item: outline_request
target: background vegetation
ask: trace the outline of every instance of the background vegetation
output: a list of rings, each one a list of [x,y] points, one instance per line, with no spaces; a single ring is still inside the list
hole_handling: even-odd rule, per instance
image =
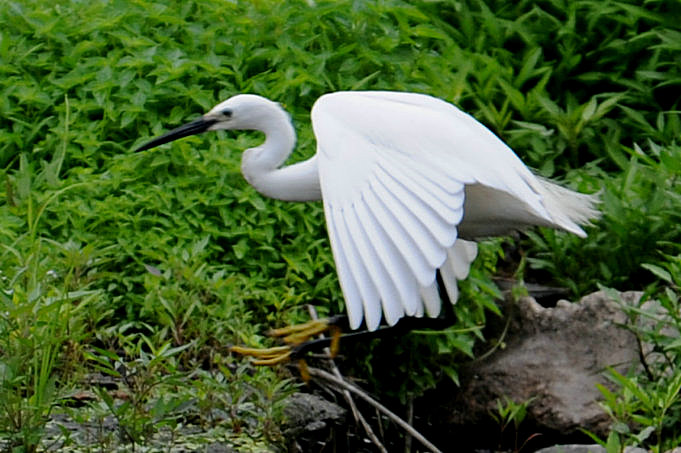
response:
[[[187,425],[200,425],[207,438],[239,443],[244,450],[280,444],[281,401],[294,387],[286,370],[255,369],[227,352],[230,343],[267,344],[263,331],[305,318],[305,304],[313,301],[323,314],[343,310],[319,204],[288,204],[261,198],[239,176],[239,151],[262,140],[255,134],[204,136],[184,140],[151,152],[135,154],[130,150],[149,138],[200,114],[219,101],[239,92],[257,93],[279,101],[292,113],[299,136],[296,161],[315,152],[308,112],[318,95],[335,90],[384,89],[423,92],[449,100],[475,116],[501,137],[537,172],[581,191],[602,193],[604,216],[584,240],[547,230],[535,230],[522,238],[519,278],[568,286],[576,297],[601,286],[643,290],[661,300],[673,315],[639,334],[653,341],[665,357],[639,376],[613,376],[622,390],[607,394],[605,406],[615,421],[607,445],[614,451],[624,444],[640,444],[659,451],[679,444],[681,354],[678,287],[681,282],[680,172],[681,4],[675,1],[546,0],[542,1],[253,1],[192,0],[154,3],[150,0],[72,1],[20,0],[0,3],[0,435],[15,451],[32,451],[47,438],[46,421],[58,414],[101,427],[114,417],[120,429],[116,436],[100,428],[88,439],[100,448],[119,444],[150,445],[160,432],[175,437]],[[389,386],[371,378],[381,359],[370,352],[347,366],[364,371],[377,392],[403,400],[447,376],[456,380],[456,363],[470,353],[496,292],[490,282],[502,250],[502,241],[487,243],[456,310],[461,323],[435,338],[414,336],[396,346],[399,351],[426,348],[419,363],[403,363]],[[65,445],[84,444],[66,430],[57,434]]]

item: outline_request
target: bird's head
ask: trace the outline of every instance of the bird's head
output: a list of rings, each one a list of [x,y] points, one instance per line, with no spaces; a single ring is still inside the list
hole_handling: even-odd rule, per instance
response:
[[[268,125],[280,123],[282,116],[288,120],[286,112],[276,103],[258,95],[246,94],[239,94],[228,99],[213,107],[210,111],[199,118],[176,128],[140,146],[136,151],[143,151],[185,137],[209,131],[222,130],[260,130],[267,132]]]

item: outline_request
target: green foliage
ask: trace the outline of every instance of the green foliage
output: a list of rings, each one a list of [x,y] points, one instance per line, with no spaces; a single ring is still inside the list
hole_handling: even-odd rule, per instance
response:
[[[679,118],[681,7],[674,1],[527,0],[401,1],[234,2],[210,0],[156,2],[137,0],[44,2],[25,0],[0,3],[0,300],[1,434],[26,452],[37,447],[46,419],[81,375],[99,367],[120,373],[114,362],[143,376],[143,368],[153,363],[159,373],[144,377],[145,386],[122,384],[132,396],[127,406],[100,390],[95,414],[115,414],[135,443],[147,442],[155,420],[181,424],[197,414],[201,423],[219,425],[205,406],[215,404],[228,414],[228,429],[260,439],[275,439],[280,397],[290,390],[276,373],[232,364],[224,346],[235,343],[265,345],[264,330],[304,319],[304,304],[314,300],[322,316],[344,309],[319,203],[289,204],[261,198],[239,175],[239,152],[263,139],[255,134],[195,136],[141,155],[130,152],[138,144],[209,109],[213,104],[238,92],[257,93],[279,101],[291,112],[299,135],[294,162],[314,153],[308,110],[319,95],[333,90],[386,89],[425,92],[455,103],[485,123],[543,176],[561,178],[566,185],[587,192],[601,191],[603,216],[585,240],[547,230],[532,231],[520,245],[529,265],[526,277],[557,282],[580,294],[604,284],[625,290],[661,281],[673,289],[663,297],[674,298],[678,282]],[[443,333],[410,335],[382,356],[406,358],[395,367],[370,366],[377,352],[366,352],[376,388],[401,398],[428,388],[444,377],[457,380],[456,362],[471,353],[497,292],[490,282],[501,243],[487,243],[455,309],[459,323]],[[655,436],[668,433],[667,417],[679,411],[674,401],[663,415],[652,415]],[[659,345],[675,343],[659,332]]]
[[[16,174],[19,181],[17,196],[22,196],[26,207],[20,218],[11,216],[1,234],[7,239],[0,251],[0,305],[2,314],[0,321],[0,436],[7,439],[10,446],[26,452],[36,451],[43,434],[44,425],[53,409],[56,400],[62,397],[71,385],[74,363],[83,356],[78,343],[88,335],[86,330],[91,318],[101,307],[102,296],[99,290],[90,288],[80,275],[83,254],[90,254],[93,250],[79,250],[71,243],[60,244],[40,235],[40,224],[51,204],[56,203],[60,196],[79,185],[74,184],[44,195],[33,190],[50,176],[53,167],[47,167],[34,178],[26,159],[21,159],[19,170]],[[23,225],[23,231],[19,232],[11,228],[16,225]]]
[[[500,428],[500,442],[499,449],[501,449],[501,438],[509,426],[513,425],[515,437],[514,438],[514,445],[513,452],[520,452],[523,448],[535,435],[529,436],[520,446],[518,437],[520,426],[525,419],[527,414],[527,409],[534,398],[518,403],[507,397],[503,397],[503,403],[501,398],[497,399],[495,411],[490,411],[491,416]]]
[[[547,271],[560,283],[571,288],[576,294],[582,294],[600,284],[621,289],[634,289],[644,287],[652,282],[657,275],[641,271],[641,266],[647,263],[659,266],[668,261],[668,255],[678,254],[681,238],[681,229],[678,222],[681,205],[681,187],[679,176],[681,169],[681,146],[673,145],[663,147],[650,142],[645,151],[636,145],[632,149],[621,147],[622,172],[611,176],[599,171],[582,175],[581,179],[590,185],[597,180],[602,181],[601,195],[603,219],[598,222],[598,228],[589,229],[590,236],[586,241],[545,229],[527,232],[531,241],[529,262],[536,269]],[[587,267],[583,263],[594,263]]]
[[[631,320],[632,331],[637,335],[643,347],[643,373],[632,371],[627,376],[610,369],[609,376],[618,390],[614,391],[606,386],[598,386],[604,397],[602,405],[613,421],[610,435],[605,444],[645,446],[655,453],[667,451],[681,444],[681,432],[678,425],[678,418],[681,413],[681,342],[678,334],[681,330],[681,306],[678,293],[670,288],[653,292],[656,299],[637,306],[623,305]],[[667,270],[648,265],[671,282],[681,282],[680,266],[681,257],[672,257],[672,263]]]
[[[10,295],[5,293],[0,296],[4,316],[0,322],[0,348],[3,354],[0,360],[0,417],[1,435],[7,438],[11,446],[19,446],[28,452],[35,451],[42,437],[44,424],[51,412],[55,400],[68,384],[65,380],[64,357],[69,352],[65,351],[71,339],[67,328],[70,314],[67,306],[71,300],[87,298],[88,294],[74,293],[64,296],[54,289],[41,293],[39,287],[30,293],[23,292],[19,284]]]
[[[136,342],[134,337],[125,337],[126,355],[134,358],[133,362],[127,363],[118,354],[94,347],[94,353],[87,353],[86,357],[94,362],[93,368],[120,380],[125,388],[126,399],[120,403],[116,403],[113,396],[105,389],[98,389],[97,394],[109,411],[117,420],[125,441],[131,443],[134,449],[135,444],[141,443],[152,433],[153,429],[175,421],[174,413],[179,412],[183,406],[190,402],[179,398],[163,398],[162,396],[152,399],[155,387],[179,382],[181,376],[173,359],[178,353],[187,348],[189,343],[181,347],[171,348],[167,342],[158,348],[146,337],[141,335]]]
[[[495,420],[499,424],[502,431],[512,424],[513,424],[516,430],[517,430],[527,414],[527,408],[531,402],[531,400],[525,401],[521,403],[517,403],[507,397],[503,400],[503,404],[500,398],[497,401],[496,413],[492,414]]]

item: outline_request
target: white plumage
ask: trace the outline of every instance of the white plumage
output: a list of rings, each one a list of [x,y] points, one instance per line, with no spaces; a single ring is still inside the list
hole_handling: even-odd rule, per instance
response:
[[[478,250],[475,239],[536,225],[549,226],[585,236],[581,226],[597,216],[594,196],[576,193],[533,175],[509,147],[479,122],[450,104],[427,95],[395,92],[340,92],[321,96],[312,108],[311,118],[317,142],[317,153],[306,161],[285,167],[281,167],[294,148],[295,134],[288,115],[278,104],[256,95],[237,95],[219,104],[200,119],[171,131],[140,148],[147,149],[178,138],[208,130],[229,129],[254,129],[263,131],[267,137],[261,146],[245,151],[242,158],[242,172],[249,183],[265,196],[292,201],[322,200],[332,249],[351,327],[358,328],[363,320],[369,330],[377,329],[382,317],[391,326],[404,316],[438,316],[441,304],[436,281],[436,270],[440,270],[445,289],[452,303],[458,298],[457,281],[465,279]]]

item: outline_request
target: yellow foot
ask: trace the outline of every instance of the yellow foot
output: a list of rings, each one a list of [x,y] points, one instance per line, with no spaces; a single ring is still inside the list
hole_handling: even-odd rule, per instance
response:
[[[291,346],[283,346],[267,348],[253,348],[238,346],[232,346],[230,350],[235,353],[246,356],[254,357],[252,364],[262,366],[271,366],[283,363],[289,360],[292,353],[292,349]]]
[[[331,338],[329,346],[331,357],[335,357],[338,353],[341,334],[341,328],[333,324],[328,319],[322,320],[314,320],[299,325],[289,326],[283,328],[271,330],[268,334],[273,337],[280,338],[287,345],[262,349],[237,346],[231,347],[231,351],[246,356],[254,357],[253,364],[257,365],[270,366],[280,364],[288,361],[298,352],[304,354],[305,345],[313,340],[315,336],[323,334],[325,332],[329,332]]]
[[[310,340],[315,336],[321,334],[330,329],[330,325],[328,319],[323,319],[319,320],[313,320],[305,323],[272,330],[268,331],[269,336],[281,338],[285,343],[295,345],[303,343]]]

